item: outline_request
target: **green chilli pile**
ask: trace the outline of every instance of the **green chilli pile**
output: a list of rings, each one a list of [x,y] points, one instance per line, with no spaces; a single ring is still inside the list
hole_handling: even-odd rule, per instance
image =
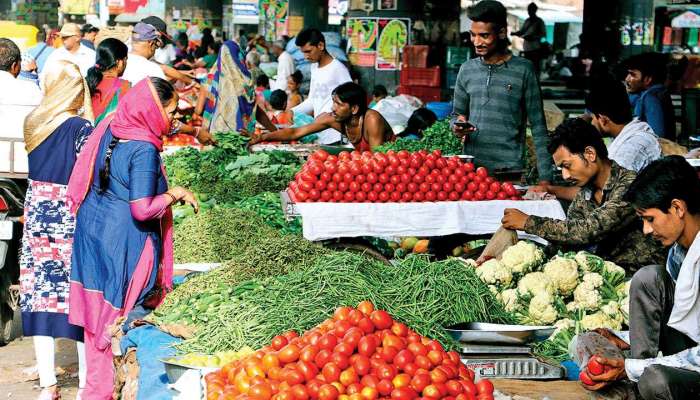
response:
[[[414,152],[424,149],[430,151],[440,149],[444,155],[454,155],[461,154],[463,150],[463,145],[459,139],[455,137],[450,127],[449,119],[438,121],[424,131],[423,137],[419,140],[415,140],[403,138],[399,138],[395,141],[386,143],[379,147],[374,151],[386,152],[390,150],[398,151],[403,150]]]

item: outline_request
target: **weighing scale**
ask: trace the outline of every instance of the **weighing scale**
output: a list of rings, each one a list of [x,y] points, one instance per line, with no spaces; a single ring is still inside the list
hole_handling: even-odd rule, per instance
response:
[[[477,376],[488,378],[519,379],[561,379],[566,375],[563,367],[539,359],[532,354],[531,344],[547,339],[553,332],[555,328],[548,326],[533,326],[480,323],[466,323],[446,328],[447,332],[461,344],[461,359],[464,364],[475,372]]]

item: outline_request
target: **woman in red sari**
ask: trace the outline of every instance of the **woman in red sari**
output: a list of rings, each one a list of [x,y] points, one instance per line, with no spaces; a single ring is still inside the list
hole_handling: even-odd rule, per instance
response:
[[[107,38],[100,43],[96,50],[96,62],[95,66],[89,69],[86,78],[91,95],[93,111],[95,118],[95,127],[99,124],[104,117],[116,111],[119,100],[126,94],[130,87],[130,83],[120,78],[123,74],[127,65],[128,49],[124,43],[117,39],[111,38]]]

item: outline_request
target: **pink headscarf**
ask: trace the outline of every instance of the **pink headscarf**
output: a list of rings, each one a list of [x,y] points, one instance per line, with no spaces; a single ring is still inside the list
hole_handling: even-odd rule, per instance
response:
[[[162,106],[154,86],[149,79],[144,79],[131,88],[118,104],[117,111],[101,121],[90,136],[77,159],[68,186],[68,204],[75,215],[90,189],[93,178],[93,173],[100,143],[109,126],[113,136],[120,139],[144,141],[152,144],[161,152],[163,148],[163,142],[162,137],[170,131],[170,122],[165,111]],[[169,207],[161,219],[161,230],[163,247],[161,265],[162,270],[160,286],[169,291],[172,287],[173,263],[173,221],[172,212]]]

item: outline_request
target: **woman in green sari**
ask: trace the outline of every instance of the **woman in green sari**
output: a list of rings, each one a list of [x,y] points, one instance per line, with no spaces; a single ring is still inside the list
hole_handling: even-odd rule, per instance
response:
[[[130,87],[130,82],[119,78],[123,75],[127,63],[128,49],[126,45],[118,39],[109,38],[102,41],[96,49],[96,64],[88,70],[86,79],[90,91],[95,119],[95,126],[108,115],[116,110],[118,102],[126,93]]]

